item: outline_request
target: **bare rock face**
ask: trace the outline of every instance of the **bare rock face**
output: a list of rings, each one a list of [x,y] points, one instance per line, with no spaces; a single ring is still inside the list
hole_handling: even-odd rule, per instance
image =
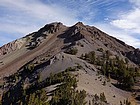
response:
[[[48,24],[46,25],[37,32],[34,36],[35,37],[37,37],[47,35],[52,34],[59,31],[61,28],[61,27],[65,27],[64,26],[62,23],[58,22],[53,22],[55,23]]]
[[[140,49],[136,49],[133,51],[127,52],[126,55],[130,60],[137,64],[140,64]]]
[[[2,56],[12,52],[19,49],[23,46],[26,41],[25,38],[20,38],[22,39],[19,39],[4,45],[1,47],[0,48],[0,56]]]

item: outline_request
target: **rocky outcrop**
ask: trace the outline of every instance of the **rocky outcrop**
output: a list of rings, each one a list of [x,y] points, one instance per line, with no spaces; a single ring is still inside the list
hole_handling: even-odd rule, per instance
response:
[[[127,57],[132,61],[137,64],[140,64],[140,49],[134,49],[136,50],[132,51],[126,53],[126,57]]]
[[[22,39],[19,39],[4,45],[1,47],[0,48],[0,56],[2,56],[12,52],[19,49],[25,44],[26,40],[24,38],[20,38]]]
[[[46,36],[54,33],[59,31],[62,27],[65,27],[62,23],[58,22],[53,22],[55,23],[48,24],[46,25],[42,28],[36,33],[32,36],[35,38],[35,39],[41,36],[45,37]]]

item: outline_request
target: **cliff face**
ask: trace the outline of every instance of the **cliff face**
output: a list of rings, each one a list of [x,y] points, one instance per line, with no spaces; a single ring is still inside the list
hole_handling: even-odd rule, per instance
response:
[[[12,52],[20,49],[26,42],[27,41],[23,38],[22,38],[20,39],[19,39],[4,45],[1,47],[0,48],[0,56],[2,56],[8,54]]]

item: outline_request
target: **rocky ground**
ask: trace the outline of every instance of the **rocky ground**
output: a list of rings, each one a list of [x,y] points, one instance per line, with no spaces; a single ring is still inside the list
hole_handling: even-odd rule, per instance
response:
[[[9,77],[10,75],[22,72],[24,68],[30,65],[34,65],[35,69],[35,72],[29,75],[28,79],[32,81],[33,76],[40,75],[40,79],[43,80],[51,74],[49,73],[57,73],[63,71],[69,67],[74,67],[80,65],[80,70],[73,73],[77,76],[78,82],[78,88],[76,89],[82,90],[82,89],[86,90],[87,94],[87,105],[88,105],[89,101],[92,101],[93,97],[95,94],[99,95],[104,92],[107,102],[113,105],[119,105],[120,101],[129,100],[135,105],[135,97],[132,96],[132,92],[123,90],[118,88],[113,85],[113,83],[117,83],[117,80],[113,79],[108,80],[104,75],[100,73],[100,68],[97,64],[93,64],[81,58],[82,54],[88,53],[94,51],[96,56],[96,60],[102,59],[105,52],[109,52],[109,58],[112,59],[118,56],[123,60],[128,59],[128,65],[135,68],[135,67],[139,68],[140,60],[138,59],[140,55],[140,51],[131,46],[127,45],[123,42],[117,39],[110,36],[96,28],[92,26],[85,25],[79,22],[69,28],[61,23],[54,23],[46,25],[37,32],[28,35],[23,38],[17,40],[5,45],[0,48],[0,78],[1,78],[0,82],[5,85],[1,89],[1,93],[9,89],[11,87],[8,87],[9,83],[5,83],[4,77]],[[73,52],[69,53],[71,49],[75,49],[75,47],[77,51],[74,55]],[[137,95],[139,90],[140,85],[137,82]],[[15,85],[21,80],[16,80],[18,81],[13,84]],[[24,76],[25,80],[28,78]],[[50,90],[53,87],[49,87]],[[139,80],[139,78],[136,79]],[[22,82],[28,82],[24,81]]]

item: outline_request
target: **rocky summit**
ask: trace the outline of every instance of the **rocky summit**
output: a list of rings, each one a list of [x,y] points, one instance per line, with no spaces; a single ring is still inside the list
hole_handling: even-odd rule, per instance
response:
[[[79,22],[72,26],[68,27],[59,22],[55,22],[46,25],[42,28],[35,32],[29,34],[24,37],[4,45],[0,49],[0,95],[1,105],[139,105],[140,103],[140,49],[136,48],[126,44],[122,41],[109,35],[104,32],[93,26],[85,25],[81,22]]]

